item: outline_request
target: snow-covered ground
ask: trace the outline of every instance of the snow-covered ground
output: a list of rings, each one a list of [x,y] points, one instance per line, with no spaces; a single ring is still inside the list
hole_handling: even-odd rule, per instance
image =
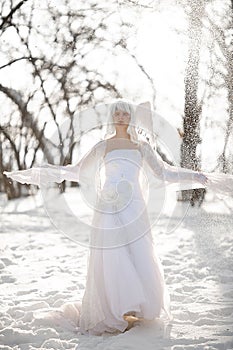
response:
[[[1,214],[0,269],[1,275],[0,296],[1,300],[0,315],[0,349],[97,349],[105,350],[151,349],[161,350],[195,349],[206,350],[219,349],[228,350],[233,349],[233,205],[233,198],[214,196],[208,193],[202,207],[189,207],[188,212],[181,221],[179,216],[173,216],[170,225],[179,225],[174,231],[166,232],[163,228],[167,226],[168,218],[164,215],[153,229],[157,251],[164,268],[165,278],[171,295],[171,310],[175,319],[169,324],[156,320],[148,324],[142,323],[121,334],[94,336],[78,335],[69,331],[61,330],[58,326],[46,325],[33,318],[33,311],[51,307],[58,307],[66,302],[81,301],[85,287],[88,248],[79,245],[65,236],[54,227],[46,213],[40,193],[34,197],[19,199],[8,202],[1,196]],[[67,197],[74,201],[76,189],[69,189]],[[179,201],[177,213],[183,214],[185,205]]]

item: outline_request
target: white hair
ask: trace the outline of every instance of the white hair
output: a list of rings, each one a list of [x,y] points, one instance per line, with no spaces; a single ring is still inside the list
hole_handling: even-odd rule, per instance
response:
[[[135,125],[136,127],[135,112],[132,103],[122,100],[118,100],[110,105],[109,114],[106,132],[105,136],[105,140],[107,138],[113,134],[116,135],[116,131],[115,127],[113,123],[113,116],[116,111],[119,110],[129,113],[130,117],[129,126],[128,124],[127,132],[130,136],[131,141],[137,143],[139,142],[137,132],[136,134]]]
[[[119,110],[129,113],[131,117],[134,113],[134,110],[131,104],[127,102],[121,100],[116,102],[115,102],[111,104],[110,109],[110,114],[113,115],[114,115],[114,113],[118,110]]]

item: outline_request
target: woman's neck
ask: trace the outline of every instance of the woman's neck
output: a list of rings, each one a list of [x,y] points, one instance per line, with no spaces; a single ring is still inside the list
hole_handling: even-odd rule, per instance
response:
[[[115,134],[114,138],[122,138],[129,139],[130,141],[130,136],[127,132],[126,130],[116,130],[116,136]]]

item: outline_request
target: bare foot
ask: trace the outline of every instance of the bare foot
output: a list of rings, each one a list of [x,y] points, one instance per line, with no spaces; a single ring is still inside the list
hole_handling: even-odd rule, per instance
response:
[[[128,315],[124,315],[123,317],[128,323],[128,325],[126,329],[124,330],[127,331],[133,327],[136,321],[137,323],[140,319],[137,317],[129,315],[128,317]]]

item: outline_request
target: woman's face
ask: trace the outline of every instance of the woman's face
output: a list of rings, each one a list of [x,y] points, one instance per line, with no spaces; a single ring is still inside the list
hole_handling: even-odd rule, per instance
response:
[[[130,121],[130,114],[128,112],[121,110],[116,110],[114,114],[113,115],[113,122],[119,125],[121,125],[122,123],[122,125],[126,124],[128,125]]]

